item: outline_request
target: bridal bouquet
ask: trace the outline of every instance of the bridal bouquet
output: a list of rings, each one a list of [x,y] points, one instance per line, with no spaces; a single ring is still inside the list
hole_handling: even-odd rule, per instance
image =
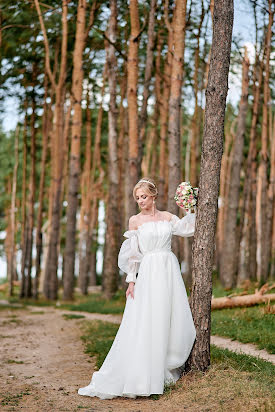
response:
[[[198,197],[198,188],[193,188],[190,183],[188,180],[187,182],[183,182],[178,185],[174,199],[176,200],[176,204],[187,211],[189,211],[191,208],[196,206]]]

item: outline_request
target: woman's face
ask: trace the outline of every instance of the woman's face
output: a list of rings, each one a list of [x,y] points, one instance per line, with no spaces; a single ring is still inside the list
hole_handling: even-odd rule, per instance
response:
[[[154,199],[153,196],[148,195],[142,188],[140,188],[136,190],[136,199],[141,211],[144,210],[150,210],[152,209],[153,199]]]

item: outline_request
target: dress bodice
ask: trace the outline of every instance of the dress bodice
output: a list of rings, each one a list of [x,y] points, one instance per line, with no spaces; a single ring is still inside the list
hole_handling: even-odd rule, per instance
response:
[[[177,215],[172,215],[172,219],[170,221],[166,220],[152,221],[146,222],[142,224],[135,230],[129,230],[124,233],[124,235],[127,239],[122,243],[118,257],[118,266],[123,272],[127,273],[126,282],[135,281],[140,262],[146,254],[154,252],[166,252],[171,251],[171,241],[172,235],[177,235],[185,237],[193,236],[195,228],[195,221],[196,215],[189,213],[181,219]]]
[[[137,237],[139,249],[142,255],[143,255],[154,250],[171,250],[171,246],[172,228],[171,222],[167,220],[163,220],[161,221],[154,221],[146,222],[139,226],[135,234]]]

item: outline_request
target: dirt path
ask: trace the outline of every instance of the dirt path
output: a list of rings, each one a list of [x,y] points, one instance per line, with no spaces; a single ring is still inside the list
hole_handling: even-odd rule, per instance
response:
[[[190,405],[183,394],[166,395],[157,400],[150,398],[139,398],[135,400],[123,398],[118,398],[111,400],[101,400],[97,398],[80,397],[77,393],[77,389],[88,384],[94,369],[94,360],[84,353],[84,347],[80,338],[81,334],[80,325],[82,319],[75,319],[65,320],[62,315],[68,312],[50,308],[32,308],[27,309],[5,310],[0,312],[0,334],[1,346],[0,369],[0,396],[1,400],[0,411],[13,411],[24,410],[30,412],[67,411],[76,411],[83,410],[87,412],[97,411],[118,412],[152,412],[157,411],[162,412],[171,411],[178,412],[183,410],[194,411],[208,411],[212,410],[194,406],[190,408]],[[119,323],[122,316],[111,315],[85,314],[86,319],[98,319]],[[173,402],[170,400],[173,395]]]
[[[232,341],[231,339],[218,336],[211,336],[211,344],[215,344],[214,345],[223,349],[229,349],[229,350],[237,353],[241,353],[262,359],[270,362],[274,364],[275,364],[275,355],[271,354],[264,350],[259,350],[255,345],[251,344],[246,344],[236,341]]]
[[[166,412],[168,408],[167,399],[162,399],[160,403],[148,398],[133,400],[129,400],[125,398],[119,398],[111,400],[101,400],[97,398],[82,397],[77,394],[77,389],[88,384],[94,369],[94,362],[88,355],[84,354],[84,347],[80,338],[81,332],[79,323],[83,320],[65,320],[62,315],[67,312],[50,308],[30,308],[26,310],[19,309],[1,311],[0,332],[1,347],[0,368],[0,411],[13,411],[24,410],[29,412],[76,411],[83,410],[87,412],[114,411],[139,412]],[[109,315],[87,314],[87,319],[99,319],[119,323],[120,317]],[[178,408],[168,410],[181,411]]]
[[[218,336],[213,336],[212,334],[211,339],[211,344],[223,349],[227,349],[237,353],[241,353],[265,360],[275,364],[275,355],[269,353],[265,350],[259,350],[256,345],[250,344],[246,344],[236,341],[231,340],[230,338],[226,338]],[[99,314],[85,313],[85,318],[90,320],[97,319],[104,320],[110,322],[117,323],[115,324],[120,324],[122,317],[121,315],[105,315]],[[84,315],[83,312],[72,312],[75,314]],[[61,313],[65,314],[70,312],[64,311]]]

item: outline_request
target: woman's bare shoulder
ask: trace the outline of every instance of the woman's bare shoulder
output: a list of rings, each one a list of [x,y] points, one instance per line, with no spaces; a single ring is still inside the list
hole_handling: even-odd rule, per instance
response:
[[[128,227],[129,225],[129,230],[136,230],[138,225],[138,215],[134,215],[130,217],[129,220]]]

